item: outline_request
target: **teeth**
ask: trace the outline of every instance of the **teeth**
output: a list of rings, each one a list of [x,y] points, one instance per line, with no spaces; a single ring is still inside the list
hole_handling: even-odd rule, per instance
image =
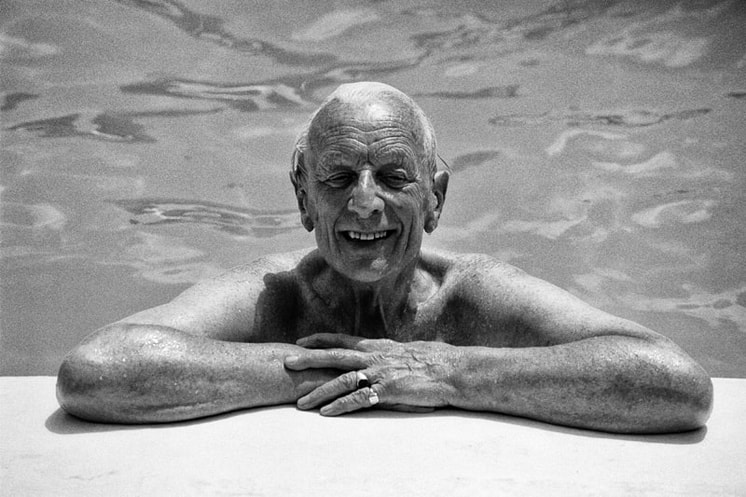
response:
[[[387,236],[387,231],[382,231],[370,233],[364,233],[352,231],[348,231],[348,236],[352,239],[366,241],[371,241],[371,240],[383,238]]]

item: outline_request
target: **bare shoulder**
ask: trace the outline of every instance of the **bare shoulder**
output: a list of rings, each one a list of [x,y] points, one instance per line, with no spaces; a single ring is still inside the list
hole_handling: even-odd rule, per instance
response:
[[[199,283],[194,287],[203,286],[208,286],[233,282],[245,282],[249,279],[260,277],[268,273],[274,273],[294,270],[302,260],[315,252],[315,250],[307,249],[302,249],[297,251],[269,254],[241,265],[236,266],[221,274],[214,278]]]
[[[560,290],[548,283],[531,276],[524,271],[510,264],[485,254],[477,253],[458,253],[442,251],[427,251],[422,258],[424,267],[441,281],[441,293],[448,300],[455,299],[463,305],[467,305],[479,313],[488,312],[495,318],[514,321],[516,315],[522,315],[525,305],[540,305],[544,299],[531,297],[542,289]]]
[[[160,325],[167,326],[192,334],[233,341],[252,341],[254,319],[260,297],[266,289],[266,281],[273,276],[293,283],[295,270],[302,260],[315,252],[306,250],[268,255],[245,264],[237,266],[215,277],[199,282],[186,290],[170,302],[135,314],[122,320],[123,323]],[[288,284],[280,287],[287,288]]]
[[[474,283],[476,291],[485,281],[490,285],[512,282],[530,276],[518,268],[488,255],[479,253],[460,253],[438,250],[423,250],[421,254],[421,263],[425,269],[441,277],[444,283],[451,284],[456,284],[461,287]]]
[[[510,264],[484,254],[460,254],[445,252],[423,252],[423,264],[442,278],[441,292],[447,308],[457,309],[459,315],[465,315],[464,309],[468,309],[468,315],[477,317],[473,327],[476,340],[483,344],[494,344],[494,337],[499,336],[499,345],[530,346],[564,343],[602,335],[620,334],[639,338],[658,339],[659,335],[644,327],[594,307],[567,291],[549,282],[533,276]]]

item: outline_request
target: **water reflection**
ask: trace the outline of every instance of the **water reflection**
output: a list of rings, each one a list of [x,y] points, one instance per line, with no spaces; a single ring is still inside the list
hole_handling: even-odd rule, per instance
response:
[[[562,112],[551,111],[539,114],[520,114],[500,115],[490,118],[488,122],[493,125],[504,126],[536,125],[553,122],[561,122],[570,126],[599,125],[631,128],[652,126],[671,120],[689,120],[713,112],[709,107],[676,111],[664,112],[648,109],[629,109],[610,112],[606,111],[592,112],[573,110]]]
[[[77,113],[64,116],[22,123],[12,126],[6,129],[13,131],[21,130],[34,133],[41,137],[48,138],[79,137],[91,138],[104,140],[134,143],[139,142],[149,143],[156,140],[144,133],[144,127],[126,116],[99,114],[92,116],[83,116]]]
[[[180,98],[205,100],[222,102],[235,109],[243,111],[254,111],[281,108],[290,108],[308,106],[312,105],[301,94],[300,88],[290,86],[282,83],[268,84],[239,84],[235,85],[211,83],[207,81],[202,81],[171,79],[160,79],[155,81],[131,84],[122,86],[121,90],[125,93],[152,95],[163,95]]]
[[[386,74],[410,67],[416,63],[385,65],[376,64],[352,66],[341,66],[322,73],[308,75],[299,83],[296,76],[283,81],[252,84],[225,84],[203,81],[167,79],[123,85],[120,90],[125,93],[171,96],[178,98],[214,101],[222,102],[235,109],[250,112],[264,110],[288,108],[313,108],[318,102],[309,95],[317,88],[356,80],[379,79]],[[425,93],[414,93],[412,97],[429,97],[449,99],[467,99],[512,98],[518,95],[519,85],[505,85],[469,91],[441,91]]]
[[[145,127],[134,120],[138,118],[163,117],[180,117],[219,112],[223,109],[217,108],[215,109],[200,110],[168,109],[153,111],[110,113],[105,113],[90,115],[74,114],[53,118],[20,123],[6,128],[11,131],[24,131],[36,134],[40,137],[47,138],[81,137],[109,141],[131,143],[151,143],[157,140],[145,133]]]
[[[174,78],[165,78],[120,86],[121,92],[146,95],[158,95],[179,98],[224,102],[228,107],[248,112],[288,108],[303,108],[309,112],[320,100],[312,96],[316,90],[352,81],[382,79],[386,76],[417,65],[420,59],[391,62],[343,64],[319,71],[301,75],[292,75],[276,79],[251,83],[220,83],[203,80],[199,81]],[[491,91],[497,94],[511,91],[510,89],[498,88]]]
[[[232,235],[241,236],[270,237],[300,228],[299,216],[296,210],[262,210],[242,208],[210,202],[198,202],[168,199],[130,199],[111,202],[134,215],[129,221],[135,225],[154,225],[178,223],[196,223],[216,228]]]
[[[191,36],[208,43],[213,43],[245,54],[267,56],[282,64],[304,66],[326,64],[336,59],[333,55],[318,53],[306,53],[287,50],[266,42],[260,39],[236,36],[224,27],[225,20],[219,17],[195,12],[176,0],[115,0],[119,3],[149,12],[173,23],[181,30]]]
[[[412,97],[433,97],[449,99],[476,99],[499,98],[512,98],[518,96],[519,85],[508,85],[485,88],[472,91],[442,91],[426,93],[416,93]]]
[[[13,110],[22,102],[27,100],[31,100],[39,97],[39,94],[34,94],[22,92],[15,92],[3,96],[3,102],[0,106],[0,111],[9,111]]]
[[[496,150],[480,150],[460,155],[453,159],[449,164],[451,170],[455,172],[472,167],[480,166],[491,161],[495,161],[500,157],[501,153]]]
[[[484,14],[469,12],[458,15],[444,14],[427,9],[415,9],[405,12],[413,16],[431,16],[456,22],[456,26],[450,29],[417,34],[410,37],[416,46],[435,52],[444,50],[461,49],[472,49],[485,45],[497,46],[517,40],[540,41],[555,33],[602,16],[621,17],[628,15],[625,6],[614,2],[598,2],[590,1],[559,2],[554,5],[550,5],[540,12],[534,14],[520,15],[510,19],[503,19],[497,11]]]
[[[4,326],[14,351],[46,342],[51,328],[68,330],[68,346],[95,326],[164,299],[184,285],[266,253],[312,245],[313,238],[301,229],[287,175],[289,152],[310,111],[339,83],[381,79],[415,96],[435,123],[441,154],[454,174],[443,219],[428,243],[447,250],[487,252],[567,288],[587,300],[649,325],[678,341],[716,374],[746,374],[746,287],[744,273],[743,128],[745,13],[739,2],[661,1],[449,2],[441,0],[414,2],[319,1],[309,5],[278,1],[260,11],[260,2],[190,2],[179,0],[122,0],[61,3],[8,1],[0,36],[3,140],[0,160]],[[53,373],[63,349],[46,353],[48,369],[23,373]],[[93,293],[104,303],[91,310],[84,304]],[[117,316],[109,314],[109,300],[120,306]],[[47,290],[64,278],[64,290]]]

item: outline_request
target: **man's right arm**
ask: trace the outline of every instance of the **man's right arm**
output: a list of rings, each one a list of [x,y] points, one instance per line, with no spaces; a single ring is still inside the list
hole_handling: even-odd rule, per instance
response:
[[[298,353],[298,346],[282,343],[251,343],[255,306],[264,287],[263,273],[290,269],[293,260],[265,260],[192,287],[171,302],[139,313],[102,328],[90,335],[66,356],[59,370],[57,392],[60,405],[71,414],[93,421],[129,423],[166,422],[196,418],[244,408],[290,403],[339,374],[332,370],[294,372],[283,368],[284,357]]]
[[[290,403],[337,375],[329,371],[300,374],[286,370],[283,365],[284,358],[298,351],[295,345],[275,343],[262,344],[229,342],[189,334],[166,326],[117,323],[103,328],[84,341],[65,358],[58,375],[57,392],[61,406],[71,414],[91,421],[125,423],[167,422],[207,416],[243,408]]]

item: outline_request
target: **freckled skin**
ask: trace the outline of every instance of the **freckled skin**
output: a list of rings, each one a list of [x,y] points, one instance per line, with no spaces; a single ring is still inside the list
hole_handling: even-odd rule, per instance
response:
[[[321,414],[332,416],[360,409],[377,408],[422,411],[443,407],[499,412],[583,428],[619,432],[656,433],[696,429],[706,423],[712,404],[712,384],[703,369],[668,339],[640,325],[593,308],[563,290],[485,255],[421,251],[423,233],[435,230],[445,199],[449,173],[434,171],[435,143],[430,124],[413,101],[394,88],[378,83],[356,83],[339,87],[321,106],[298,142],[292,176],[303,225],[316,236],[317,249],[269,256],[192,287],[171,302],[138,313],[96,331],[68,354],[60,368],[57,393],[61,405],[70,413],[93,421],[135,423],[175,421],[257,406],[294,403],[301,409],[320,409]],[[356,387],[358,371],[366,374],[371,386]]]

